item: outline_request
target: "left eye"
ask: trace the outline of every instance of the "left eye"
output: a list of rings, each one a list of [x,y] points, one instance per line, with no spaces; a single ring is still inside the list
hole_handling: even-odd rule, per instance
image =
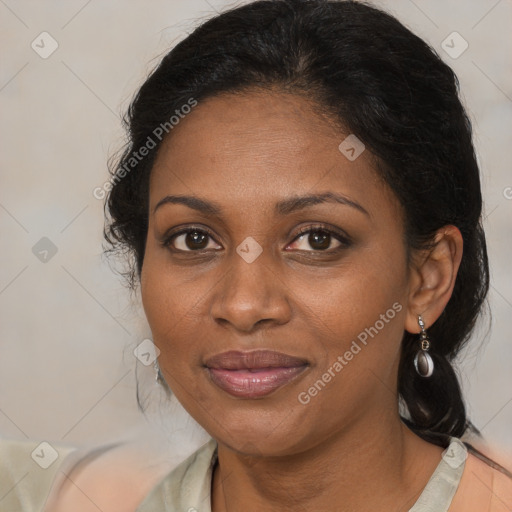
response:
[[[333,249],[335,250],[342,246],[347,246],[349,241],[342,236],[325,229],[315,228],[316,229],[311,229],[301,232],[298,237],[296,237],[293,243],[299,242],[303,245],[295,248],[295,249],[309,251],[304,245],[309,245],[314,251],[325,251],[329,249]],[[331,244],[334,240],[338,245],[332,248]]]

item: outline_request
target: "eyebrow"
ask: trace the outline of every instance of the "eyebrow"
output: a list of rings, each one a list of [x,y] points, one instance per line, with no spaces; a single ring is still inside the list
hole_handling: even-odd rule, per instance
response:
[[[368,216],[370,216],[366,209],[356,202],[340,194],[328,192],[317,194],[310,194],[302,196],[295,196],[279,201],[275,206],[275,213],[280,216],[287,215],[296,211],[301,210],[314,205],[331,202],[337,203],[354,208]],[[221,206],[214,202],[208,201],[195,196],[179,195],[168,195],[158,202],[153,211],[154,214],[160,207],[166,204],[181,204],[205,214],[220,216],[222,211]]]

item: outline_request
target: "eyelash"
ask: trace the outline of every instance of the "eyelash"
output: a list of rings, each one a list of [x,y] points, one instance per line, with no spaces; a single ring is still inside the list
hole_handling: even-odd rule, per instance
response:
[[[351,240],[347,235],[340,231],[339,232],[319,223],[318,225],[301,228],[297,234],[294,237],[291,243],[295,242],[300,237],[311,233],[320,232],[329,235],[337,240],[341,245],[335,249],[302,251],[304,252],[323,253],[334,253],[346,248],[351,244]],[[181,249],[177,249],[171,246],[173,240],[181,235],[194,232],[207,235],[211,239],[215,241],[215,236],[208,228],[191,226],[177,232],[167,235],[162,241],[161,245],[166,248],[174,252],[185,253],[196,253],[209,252],[209,249],[195,250],[189,250],[185,251]]]

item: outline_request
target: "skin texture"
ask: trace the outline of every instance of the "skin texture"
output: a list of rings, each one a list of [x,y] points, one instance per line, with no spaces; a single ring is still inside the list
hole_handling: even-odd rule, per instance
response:
[[[462,238],[457,228],[448,225],[438,232],[434,250],[409,254],[404,239],[403,211],[392,193],[373,170],[374,160],[368,149],[351,162],[337,149],[347,134],[303,97],[274,91],[248,91],[242,94],[217,96],[201,102],[168,136],[159,152],[150,180],[149,226],[141,282],[142,301],[160,355],[159,363],[167,383],[190,414],[219,442],[219,463],[214,474],[212,504],[214,512],[229,510],[359,510],[409,510],[440,460],[442,450],[420,439],[403,425],[398,414],[396,386],[402,331],[419,332],[417,314],[421,314],[428,329],[440,315],[451,295],[462,252]],[[204,365],[207,358],[226,350],[271,349],[308,360],[308,368],[291,382],[261,399],[236,399],[213,384]],[[298,395],[312,387],[365,329],[373,326],[397,302],[401,308],[306,406],[298,401]],[[339,193],[366,210],[333,202],[313,205],[285,215],[275,214],[274,203],[293,196],[328,192]],[[202,213],[182,204],[156,205],[167,195],[193,195],[220,205],[221,215]],[[351,242],[342,244],[332,235],[323,246],[307,235],[297,239],[301,228],[318,228],[320,223],[325,229],[345,232]],[[198,251],[183,234],[170,240],[168,235],[186,227],[211,230],[212,234]],[[264,251],[249,264],[235,250],[248,237],[254,238]]]

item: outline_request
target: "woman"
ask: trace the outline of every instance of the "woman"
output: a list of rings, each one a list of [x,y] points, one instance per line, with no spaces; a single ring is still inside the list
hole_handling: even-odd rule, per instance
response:
[[[114,186],[107,205],[112,219],[106,235],[112,245],[130,249],[135,257],[135,280],[140,279],[143,304],[158,350],[162,378],[191,415],[214,439],[156,487],[139,510],[284,510],[449,510],[468,510],[471,468],[494,479],[497,488],[482,488],[470,501],[473,510],[482,510],[497,499],[510,500],[511,484],[505,475],[470,456],[460,438],[470,426],[451,361],[469,337],[488,289],[488,264],[481,222],[481,193],[469,122],[458,98],[456,77],[428,46],[389,15],[358,2],[254,2],[206,22],[168,54],[140,90],[129,112],[131,142],[116,170],[126,169],[133,152],[154,140],[157,146]],[[403,417],[399,416],[399,396],[403,401]]]
[[[140,283],[144,308],[159,354],[158,377],[213,439],[144,494],[127,495],[122,508],[141,511],[336,510],[427,511],[510,510],[512,506],[512,475],[459,439],[471,429],[452,361],[469,337],[488,291],[488,262],[481,222],[482,198],[470,124],[458,96],[456,76],[427,45],[387,13],[358,2],[281,0],[253,2],[210,19],[169,52],[138,92],[127,117],[130,143],[113,171],[106,236],[112,247],[133,255],[132,284]]]

